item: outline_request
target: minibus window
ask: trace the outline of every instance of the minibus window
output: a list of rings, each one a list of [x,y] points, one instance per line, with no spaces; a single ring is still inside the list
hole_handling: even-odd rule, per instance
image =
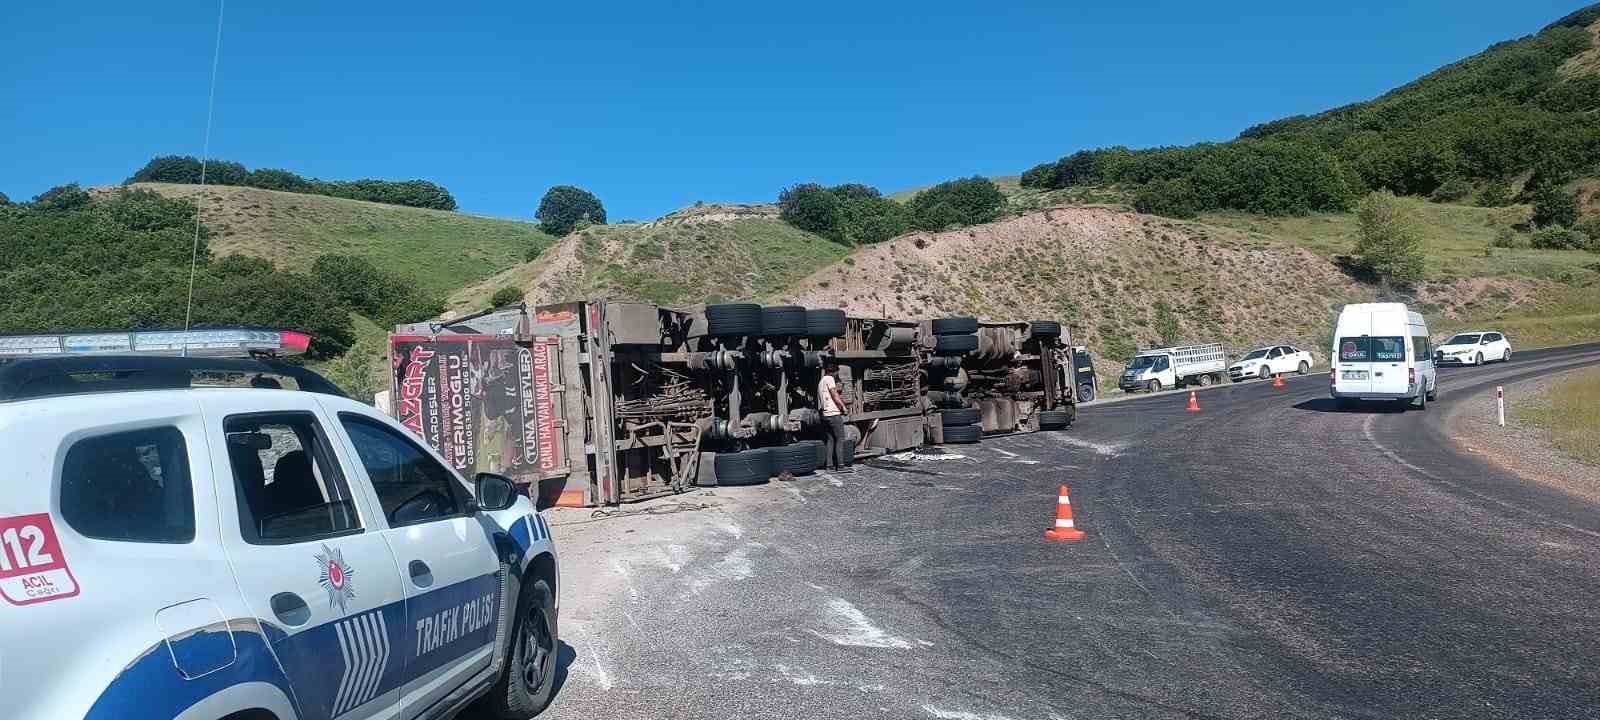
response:
[[[1405,345],[1403,337],[1349,337],[1341,338],[1339,346],[1339,362],[1344,363],[1385,362],[1397,362],[1405,360]]]
[[[1373,361],[1378,362],[1400,362],[1406,359],[1404,338],[1400,337],[1371,337]]]

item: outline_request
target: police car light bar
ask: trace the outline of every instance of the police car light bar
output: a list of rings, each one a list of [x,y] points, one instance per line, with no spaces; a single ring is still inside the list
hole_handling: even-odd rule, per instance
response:
[[[127,354],[225,358],[297,355],[305,354],[311,337],[301,332],[252,329],[205,329],[185,331],[140,331],[116,333],[91,333],[0,336],[0,358],[11,358],[70,355]]]

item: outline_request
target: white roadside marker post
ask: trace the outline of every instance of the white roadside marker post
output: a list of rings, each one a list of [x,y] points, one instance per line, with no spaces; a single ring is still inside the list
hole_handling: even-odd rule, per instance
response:
[[[1505,403],[1504,399],[1503,386],[1497,386],[1496,391],[1498,424],[1501,428],[1505,426]]]

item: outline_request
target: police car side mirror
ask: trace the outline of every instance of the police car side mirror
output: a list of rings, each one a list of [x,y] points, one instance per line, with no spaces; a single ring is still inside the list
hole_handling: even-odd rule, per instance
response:
[[[497,474],[484,472],[477,474],[475,478],[475,487],[476,503],[479,509],[487,511],[495,511],[508,509],[514,504],[518,496],[515,483],[506,477]]]

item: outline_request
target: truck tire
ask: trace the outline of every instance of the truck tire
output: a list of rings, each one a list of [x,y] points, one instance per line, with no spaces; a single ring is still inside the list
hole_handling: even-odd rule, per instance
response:
[[[982,428],[977,425],[945,426],[942,431],[944,444],[969,444],[981,442]]]
[[[803,440],[785,446],[769,448],[769,452],[773,459],[773,470],[778,473],[786,471],[795,476],[807,475],[815,472],[818,466],[818,453],[815,446],[821,445],[821,441],[811,440]]]
[[[815,442],[816,468],[822,468],[828,466],[830,459],[828,456],[828,448],[826,441],[817,440],[810,442]]]
[[[1061,334],[1061,327],[1059,321],[1049,320],[1034,320],[1030,322],[1030,335],[1033,337],[1059,337]]]
[[[936,336],[934,352],[939,355],[962,355],[977,349],[978,345],[978,339],[976,334],[949,334]]]
[[[761,309],[761,334],[765,336],[787,336],[802,335],[806,333],[806,309],[799,306],[766,306]]]
[[[958,408],[954,409],[944,409],[940,411],[942,426],[947,428],[957,426],[972,425],[981,421],[981,411],[977,408]]]
[[[772,477],[774,465],[769,447],[719,454],[715,458],[715,469],[718,486],[753,485],[763,483]]]
[[[976,333],[978,329],[977,319],[973,317],[934,318],[931,322],[932,332],[936,335],[963,335]]]
[[[1094,400],[1095,393],[1093,385],[1086,383],[1079,386],[1078,391],[1078,402],[1090,402]]]
[[[553,592],[545,579],[534,579],[522,587],[518,595],[518,606],[507,648],[507,662],[501,678],[479,702],[481,707],[497,720],[522,720],[539,714],[549,704],[554,687],[559,644],[558,623]]]
[[[1210,374],[1201,374],[1198,379],[1198,384],[1203,387],[1210,386],[1213,382],[1213,376]]]
[[[1158,380],[1152,380],[1147,387],[1148,391],[1153,394],[1162,392],[1163,388],[1162,383]]]
[[[927,394],[928,399],[935,407],[944,408],[958,408],[963,406],[963,402],[962,393],[958,390],[930,390]]]
[[[712,336],[726,337],[730,336],[759,335],[762,329],[762,309],[760,305],[749,303],[708,304],[705,308],[707,324],[707,333]]]
[[[805,335],[817,338],[830,338],[843,336],[846,330],[846,317],[844,311],[839,309],[806,309],[805,314]]]
[[[1038,415],[1038,427],[1042,430],[1057,430],[1066,428],[1071,423],[1071,413],[1063,410],[1041,410]]]

